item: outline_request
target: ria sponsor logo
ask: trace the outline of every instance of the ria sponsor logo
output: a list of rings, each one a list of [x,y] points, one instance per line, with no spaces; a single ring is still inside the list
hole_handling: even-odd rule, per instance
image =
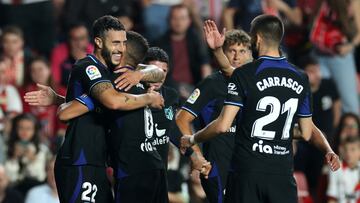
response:
[[[286,155],[290,153],[290,152],[286,147],[278,146],[280,145],[271,146],[266,144],[265,145],[263,140],[259,140],[258,143],[254,143],[252,147],[252,151],[256,152],[257,151],[261,153],[269,154],[282,155]]]
[[[141,151],[145,152],[149,152],[156,151],[156,147],[152,145],[151,141],[147,139],[145,139],[145,142],[141,143],[140,147]]]

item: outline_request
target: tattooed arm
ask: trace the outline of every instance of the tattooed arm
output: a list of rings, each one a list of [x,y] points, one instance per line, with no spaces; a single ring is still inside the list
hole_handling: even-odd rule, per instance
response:
[[[113,82],[116,84],[116,88],[121,90],[123,89],[126,91],[130,90],[133,86],[139,83],[140,81],[145,82],[160,82],[165,76],[165,74],[163,70],[158,67],[154,65],[149,65],[139,64],[136,69],[136,71],[131,70],[124,68],[113,71],[116,73],[121,73],[121,75]]]
[[[163,105],[163,99],[161,95],[155,92],[145,93],[147,94],[135,95],[117,92],[113,87],[113,85],[109,82],[100,82],[93,87],[90,92],[92,97],[109,109],[116,110],[131,110],[143,107],[150,105],[152,107],[157,108],[161,108]]]
[[[164,79],[165,75],[164,71],[158,67],[154,65],[149,65],[141,66],[142,64],[137,67],[137,70],[143,74],[141,81],[144,82],[159,82]]]

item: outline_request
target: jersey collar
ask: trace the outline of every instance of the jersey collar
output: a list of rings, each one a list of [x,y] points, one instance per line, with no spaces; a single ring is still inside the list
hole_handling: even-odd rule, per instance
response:
[[[93,55],[91,54],[87,54],[87,58],[88,57],[95,62],[95,63],[100,65],[106,68],[107,70],[107,66],[104,64],[98,59]]]
[[[268,56],[264,55],[266,56],[260,56],[259,59],[275,60],[283,60],[287,58],[284,56],[276,57]]]

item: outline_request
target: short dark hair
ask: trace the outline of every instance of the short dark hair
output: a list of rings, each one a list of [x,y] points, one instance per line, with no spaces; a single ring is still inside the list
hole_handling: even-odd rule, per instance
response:
[[[244,46],[252,47],[251,46],[251,39],[250,37],[245,31],[236,29],[235,30],[231,30],[226,32],[225,35],[225,40],[223,46],[224,50],[228,48],[232,45],[237,44],[241,44]]]
[[[318,65],[319,63],[318,61],[314,56],[310,55],[306,55],[304,56],[299,58],[298,62],[298,66],[302,69],[306,69],[307,66],[312,65]]]
[[[87,30],[86,24],[84,22],[78,21],[77,21],[70,23],[66,28],[67,33],[69,34],[71,30],[72,31],[74,29],[82,27],[85,27]]]
[[[124,25],[116,18],[112,16],[108,15],[106,15],[101,17],[96,20],[95,21],[93,25],[93,36],[94,38],[97,37],[103,38],[106,32],[110,30],[121,31],[125,31]]]
[[[357,135],[356,137],[352,136],[349,136],[345,138],[341,143],[343,146],[348,144],[359,143],[360,143],[360,139]]]
[[[162,49],[158,47],[153,47],[149,48],[143,61],[143,63],[147,64],[151,61],[158,61],[163,62],[167,64],[169,64],[169,57],[167,53]]]
[[[270,45],[275,45],[279,46],[283,37],[284,33],[284,27],[283,23],[279,17],[272,15],[268,15],[264,14],[258,16],[254,18],[251,24],[250,32],[252,37],[253,37],[257,34],[264,38],[265,42]]]
[[[20,27],[13,25],[8,25],[10,26],[6,26],[2,31],[2,36],[1,34],[2,38],[1,36],[2,40],[4,36],[8,34],[13,34],[18,36],[22,39],[24,39],[24,35],[22,29]]]
[[[149,48],[149,45],[146,39],[140,34],[136,32],[132,31],[127,31],[127,49],[125,55],[125,59],[126,63],[135,67],[137,65],[142,62]]]

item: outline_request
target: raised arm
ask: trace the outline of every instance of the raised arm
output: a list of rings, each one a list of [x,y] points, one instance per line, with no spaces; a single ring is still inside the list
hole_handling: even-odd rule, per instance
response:
[[[222,48],[223,45],[225,40],[225,28],[224,28],[222,33],[220,33],[214,21],[208,20],[204,22],[204,32],[207,44],[213,51],[214,56],[215,56],[217,61],[218,61],[220,68],[227,76],[231,76],[235,68],[231,66],[231,65],[228,59],[225,55]]]

